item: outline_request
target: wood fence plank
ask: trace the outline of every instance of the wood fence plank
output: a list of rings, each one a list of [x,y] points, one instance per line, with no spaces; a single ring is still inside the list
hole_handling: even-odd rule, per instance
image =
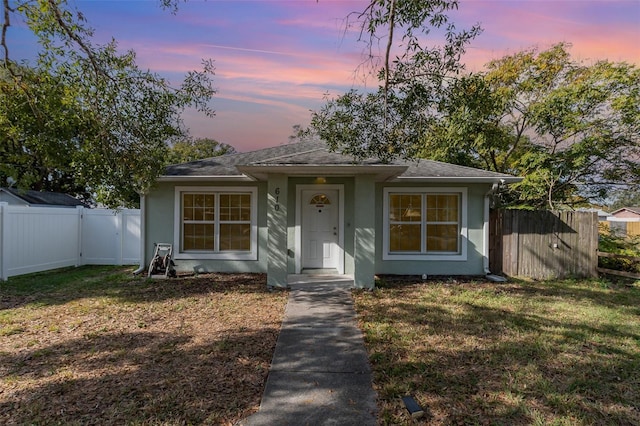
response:
[[[492,214],[490,238],[501,241],[490,247],[490,263],[494,268],[500,264],[502,273],[509,276],[524,276],[536,279],[545,279],[572,276],[597,276],[597,249],[598,243],[597,214],[589,212],[565,212],[505,210]]]

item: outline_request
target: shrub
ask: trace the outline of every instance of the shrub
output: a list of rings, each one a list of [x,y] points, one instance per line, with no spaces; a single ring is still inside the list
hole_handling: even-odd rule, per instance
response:
[[[635,236],[630,237],[619,235],[611,231],[608,227],[599,226],[599,251],[640,258],[640,236]],[[640,262],[629,259],[621,258],[614,258],[600,257],[598,266],[604,268],[630,272],[640,272]]]

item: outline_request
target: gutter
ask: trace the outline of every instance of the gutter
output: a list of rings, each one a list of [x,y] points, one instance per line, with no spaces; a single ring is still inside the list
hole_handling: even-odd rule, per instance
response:
[[[484,194],[484,206],[483,243],[483,268],[486,278],[495,282],[506,282],[505,278],[491,273],[489,266],[489,230],[490,208],[491,199],[498,191],[501,185],[504,184],[504,180],[500,180],[502,181],[493,183],[491,189]]]
[[[145,219],[146,215],[146,210],[145,206],[146,202],[146,197],[142,193],[140,196],[140,257],[139,268],[132,272],[134,275],[138,275],[144,271],[146,267],[145,256],[145,243],[146,231],[145,233],[146,223]]]

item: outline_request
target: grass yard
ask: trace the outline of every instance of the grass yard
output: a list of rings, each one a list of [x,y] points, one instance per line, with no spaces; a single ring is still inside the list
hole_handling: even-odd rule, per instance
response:
[[[393,282],[393,277],[384,277],[374,292],[355,292],[356,306],[374,371],[374,385],[378,393],[381,424],[407,424],[411,422],[401,400],[402,396],[413,395],[428,413],[415,424],[446,425],[640,425],[640,283],[615,283],[602,280],[547,282],[522,282],[502,284],[481,282],[431,281],[425,282]]]
[[[14,278],[0,285],[0,424],[230,424],[257,410],[282,319],[287,297],[286,292],[267,292],[265,275],[209,275],[171,280],[149,280],[131,275],[132,268],[83,267]]]

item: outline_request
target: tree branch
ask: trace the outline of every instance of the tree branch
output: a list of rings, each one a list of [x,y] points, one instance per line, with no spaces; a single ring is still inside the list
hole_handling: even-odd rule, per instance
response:
[[[64,19],[57,5],[54,0],[47,0],[55,16],[56,21],[63,31],[65,35],[75,42],[87,56],[96,74],[99,74],[105,76],[109,75],[100,67],[93,51],[76,32],[69,28]]]

